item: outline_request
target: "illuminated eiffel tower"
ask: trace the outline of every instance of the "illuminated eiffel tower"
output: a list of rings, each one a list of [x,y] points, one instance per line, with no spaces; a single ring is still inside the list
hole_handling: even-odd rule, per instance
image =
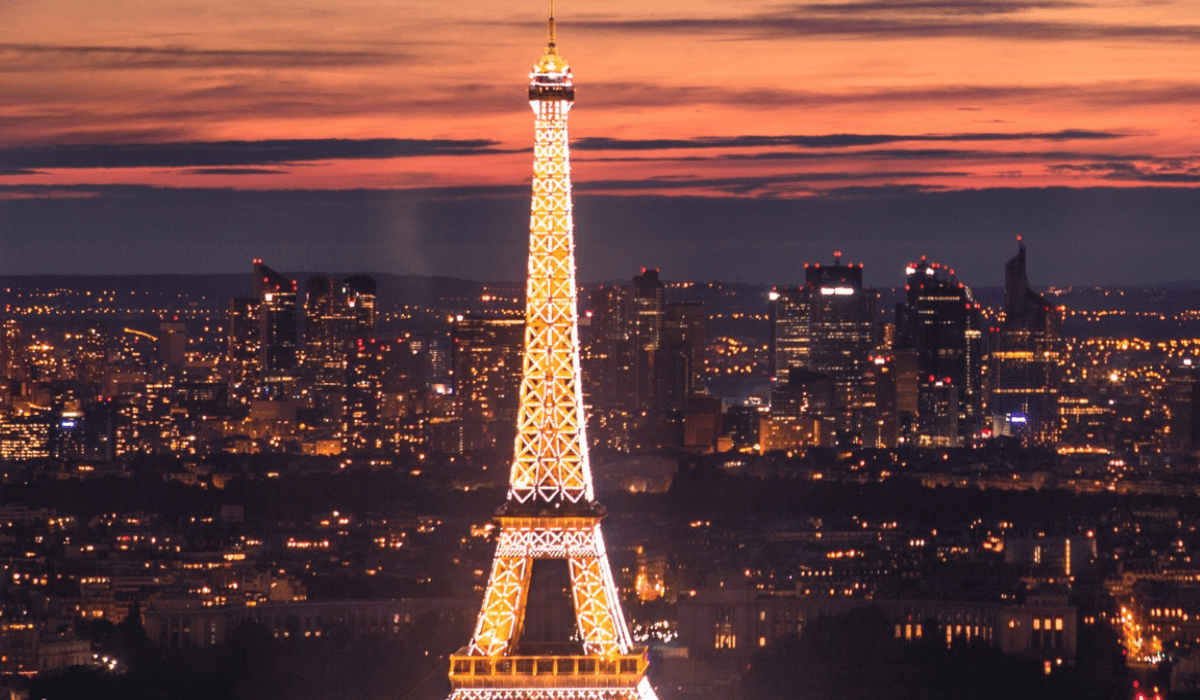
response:
[[[569,66],[556,49],[553,4],[551,0],[548,48],[530,75],[529,99],[535,114],[534,170],[528,269],[525,346],[516,445],[507,500],[497,513],[499,541],[478,622],[471,643],[450,657],[451,700],[657,700],[646,676],[649,658],[646,649],[633,646],[619,602],[600,527],[605,510],[595,501],[589,463],[581,388],[567,116],[575,95]],[[578,642],[553,644],[522,642],[533,565],[539,558],[568,561]]]

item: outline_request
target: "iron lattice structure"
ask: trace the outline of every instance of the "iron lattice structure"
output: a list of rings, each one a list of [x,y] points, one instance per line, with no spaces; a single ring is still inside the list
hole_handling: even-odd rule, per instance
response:
[[[452,700],[658,700],[646,677],[649,656],[644,648],[634,647],[622,612],[600,529],[605,510],[595,502],[588,456],[580,374],[571,187],[567,117],[575,96],[570,67],[556,49],[554,16],[551,8],[548,49],[530,75],[529,97],[536,119],[527,291],[525,346],[515,453],[506,504],[498,511],[499,541],[478,622],[471,643],[451,657]],[[568,560],[580,650],[563,656],[562,650],[520,644],[533,563],[537,559]]]

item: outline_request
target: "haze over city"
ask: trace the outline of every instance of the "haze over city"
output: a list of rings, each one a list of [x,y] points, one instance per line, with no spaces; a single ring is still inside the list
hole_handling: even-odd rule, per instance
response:
[[[1193,277],[1200,89],[1200,8],[1190,2],[922,0],[790,3],[612,1],[585,3],[561,2],[560,43],[580,85],[572,137],[581,280],[623,279],[642,265],[659,266],[668,278],[795,283],[801,261],[827,259],[834,248],[865,264],[866,280],[877,287],[898,285],[904,265],[923,254],[952,263],[968,284],[997,287],[1017,233],[1038,251],[1030,273],[1045,284],[1149,283]],[[234,4],[223,0],[143,4],[59,1],[5,3],[0,19],[8,29],[0,51],[0,250],[0,273],[241,272],[252,257],[270,258],[279,269],[354,270],[515,280],[523,276],[530,153],[529,110],[520,86],[542,31],[540,2],[315,2]]]

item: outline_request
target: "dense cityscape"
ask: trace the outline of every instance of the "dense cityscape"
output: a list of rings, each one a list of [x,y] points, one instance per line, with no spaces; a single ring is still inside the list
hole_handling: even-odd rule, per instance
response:
[[[1158,44],[1200,37],[1186,9],[1142,2],[1163,24],[1120,24],[1128,10],[1081,3],[849,2],[703,9],[667,4],[578,14],[599,97],[587,135],[573,142],[566,126],[577,92],[549,0],[542,53],[527,77],[534,144],[519,140],[498,72],[527,22],[466,1],[449,10],[356,8],[351,18],[329,3],[242,7],[205,0],[160,10],[23,7],[15,16],[24,43],[0,45],[15,107],[0,107],[0,227],[7,231],[0,315],[0,700],[336,700],[1190,700],[1200,692],[1200,417],[1200,282],[1051,287],[1049,281],[1171,269],[1125,238],[1143,236],[1166,251],[1190,247],[1198,166],[1172,109],[1152,116],[1145,104],[1196,101]],[[575,187],[592,266],[580,285],[575,234]],[[520,269],[523,278],[489,283],[434,273]],[[1064,44],[1086,70],[1029,46]],[[205,274],[244,254],[249,274]],[[530,203],[527,249],[509,234]],[[997,260],[980,241],[1002,235],[1013,247]],[[623,267],[657,255],[678,267]],[[1102,80],[1081,88],[1073,74],[1093,72]],[[572,143],[587,177],[572,176]],[[155,269],[189,274],[100,274]]]
[[[581,353],[589,435],[600,496],[610,507],[610,557],[636,636],[652,645],[654,683],[665,697],[796,697],[819,673],[792,680],[770,665],[818,667],[803,633],[838,635],[815,620],[838,620],[859,637],[877,628],[911,646],[925,640],[981,656],[983,666],[1067,697],[1126,697],[1195,691],[1200,672],[1200,570],[1193,561],[1200,384],[1193,361],[1200,293],[1190,288],[1033,289],[1026,273],[1026,246],[1018,241],[1002,289],[973,290],[945,265],[919,257],[888,290],[863,287],[863,266],[840,259],[798,265],[795,283],[775,286],[667,281],[651,268],[620,282],[580,287]],[[257,260],[248,276],[5,278],[1,447],[3,466],[2,662],[6,688],[52,698],[79,683],[187,683],[148,678],[137,657],[165,669],[254,644],[272,652],[282,684],[222,667],[212,683],[241,681],[307,698],[328,690],[297,672],[331,644],[349,660],[391,654],[381,668],[341,678],[363,696],[442,697],[446,658],[470,632],[497,533],[489,518],[509,478],[523,350],[522,285],[387,276],[283,275]],[[530,600],[528,614],[550,626],[570,618],[569,601]],[[823,683],[850,688],[832,665]]]

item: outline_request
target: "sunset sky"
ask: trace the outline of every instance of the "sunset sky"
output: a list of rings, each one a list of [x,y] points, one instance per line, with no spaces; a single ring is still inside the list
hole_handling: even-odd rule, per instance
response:
[[[904,263],[923,254],[955,267],[968,285],[999,285],[1017,233],[1030,245],[1030,273],[1037,286],[1200,279],[1200,5],[1192,0],[875,0],[806,2],[558,0],[559,47],[573,67],[578,91],[571,122],[580,275],[584,280],[626,279],[644,265],[660,267],[667,279],[713,279],[795,284],[805,261],[830,261],[835,248],[866,265],[868,282],[880,286],[900,285]],[[482,279],[517,279],[523,275],[533,119],[524,95],[528,70],[544,48],[546,3],[538,1],[196,0],[3,0],[0,11],[0,274],[240,272],[257,256],[278,269],[440,274]]]

